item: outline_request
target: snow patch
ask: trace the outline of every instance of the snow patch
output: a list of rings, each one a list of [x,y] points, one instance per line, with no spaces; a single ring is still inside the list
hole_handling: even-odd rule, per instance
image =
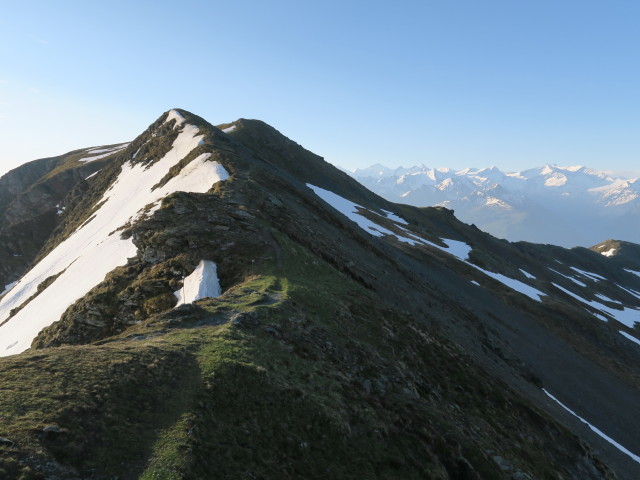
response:
[[[491,272],[469,262],[466,262],[486,275],[502,283],[511,289],[523,294],[536,301],[541,302],[541,297],[547,295],[537,289],[517,280],[498,273]]]
[[[230,176],[224,167],[216,162],[208,161],[212,153],[203,153],[193,160],[182,169],[179,175],[174,177],[158,190],[153,192],[158,199],[154,204],[152,208],[146,211],[146,215],[150,215],[160,207],[162,199],[174,192],[180,191],[191,192],[206,192],[214,183],[206,184],[206,179],[217,178],[217,181],[227,180]]]
[[[236,125],[235,124],[231,126],[226,128],[222,129],[222,132],[227,133],[229,133],[235,130],[236,129]]]
[[[635,291],[631,289],[628,289],[616,284],[613,284],[617,287],[623,290],[633,296],[637,299],[640,300],[640,293]]]
[[[222,166],[206,160],[204,153],[184,167],[181,172],[163,187],[153,190],[154,186],[177,164],[195,148],[204,136],[198,134],[198,128],[187,123],[174,141],[171,150],[162,158],[150,166],[124,164],[118,177],[97,203],[101,207],[95,212],[92,221],[86,222],[30,270],[21,280],[19,284],[0,300],[0,324],[8,319],[6,323],[0,327],[0,356],[20,353],[28,348],[35,337],[43,328],[58,320],[66,309],[104,279],[105,275],[117,267],[126,264],[128,258],[136,255],[137,249],[131,239],[122,239],[118,232],[120,228],[139,217],[147,205],[154,204],[177,189],[202,193],[208,191],[213,184],[230,176]],[[19,306],[35,293],[39,284],[48,278],[60,274],[54,281],[14,316],[8,320],[11,309]]]
[[[600,275],[590,272],[582,270],[572,266],[570,266],[570,268],[579,273],[592,279],[596,281],[603,280],[607,280],[606,278]]]
[[[588,286],[584,283],[570,276],[565,275],[558,271],[550,268],[548,269],[568,279],[574,283],[582,287],[586,287]]]
[[[619,333],[623,335],[626,338],[639,345],[640,345],[640,340],[636,339],[635,337],[631,335],[626,332],[620,330]]]
[[[615,447],[619,450],[627,455],[635,461],[640,463],[640,456],[636,455],[617,442],[581,417],[562,403],[554,396],[547,391],[547,390],[543,388],[542,391],[550,398],[572,415],[579,419],[583,423],[584,423],[594,432],[609,443]]]
[[[374,215],[379,215],[358,204],[344,198],[332,192],[310,184],[305,185],[323,200],[339,212],[354,222],[361,228],[370,234],[379,237],[386,235],[395,237],[397,240],[410,245],[424,245],[428,244],[441,249],[443,248],[417,237],[405,228],[397,227],[406,235],[401,235],[391,231],[372,221],[361,213],[368,212]],[[382,211],[386,213],[388,218],[396,222],[398,221],[391,217],[396,217],[390,212]],[[397,217],[401,222],[407,223],[399,217]]]
[[[408,225],[408,222],[394,213],[384,210],[382,210],[386,216],[388,218],[397,223]]]
[[[174,129],[184,123],[185,119],[180,113],[173,109],[171,110],[170,110],[166,119],[164,123],[168,123],[172,120],[176,120],[176,124],[174,125]]]
[[[558,173],[553,173],[552,175],[547,178],[544,182],[545,187],[546,186],[553,187],[557,187],[564,186],[567,182],[567,178],[565,175]]]
[[[359,212],[367,210],[365,208],[332,192],[310,184],[306,184],[311,190],[323,200],[335,209],[354,222],[361,228],[370,234],[379,237],[385,235],[397,235],[365,217]]]
[[[125,144],[122,146],[120,146],[110,150],[105,153],[98,155],[80,158],[78,161],[87,163],[91,162],[107,157],[116,153],[126,148],[129,144]],[[88,153],[94,153],[90,151],[89,151]]]
[[[93,177],[98,174],[101,170],[102,169],[98,170],[90,175],[86,177],[85,176],[85,180],[87,180]]]
[[[445,250],[441,247],[434,245],[438,248],[449,253],[455,257],[462,261],[467,261],[469,258],[469,254],[473,248],[465,242],[449,239],[441,239],[447,246],[447,250]]]
[[[569,295],[581,302],[601,312],[605,313],[614,319],[630,328],[634,327],[635,323],[640,322],[640,311],[634,308],[624,307],[618,303],[622,308],[622,310],[613,309],[601,303],[584,299],[584,298],[552,282],[552,285]],[[598,318],[604,321],[608,321],[607,319],[599,315],[593,314]]]
[[[535,276],[522,269],[519,269],[527,278],[535,280],[536,278]]]
[[[640,276],[640,271],[631,270],[631,269],[624,268],[624,270],[630,273],[635,274],[635,275]]]
[[[365,208],[332,192],[310,184],[305,184],[317,195],[334,208],[372,235],[376,236],[391,235],[395,237],[400,241],[414,245],[418,244],[429,245],[449,254],[461,261],[465,262],[489,276],[499,281],[508,287],[538,301],[546,294],[524,283],[497,273],[490,272],[468,262],[469,257],[472,247],[465,242],[449,239],[441,239],[446,246],[441,246],[415,236],[406,229],[402,229],[406,236],[399,235],[384,228],[365,217],[361,213]],[[386,215],[390,213],[385,211]]]
[[[114,147],[104,148],[92,149],[88,151],[88,153],[95,154],[97,154],[107,152],[112,152],[124,149],[125,148],[130,145],[130,141],[129,143],[126,143],[120,144]]]
[[[191,274],[184,278],[182,288],[174,293],[178,300],[177,306],[188,303],[191,303],[199,299],[207,297],[217,297],[221,295],[221,289],[217,273],[217,265],[212,261],[206,260],[202,260]]]
[[[617,304],[619,304],[620,303],[602,294],[598,293],[596,293],[595,296],[601,300],[606,301]]]
[[[610,257],[614,255],[617,249],[616,248],[612,248],[608,250],[603,252],[600,252],[601,255],[605,256]]]

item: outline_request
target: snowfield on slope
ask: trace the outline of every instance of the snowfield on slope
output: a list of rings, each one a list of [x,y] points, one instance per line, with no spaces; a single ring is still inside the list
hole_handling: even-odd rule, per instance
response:
[[[30,270],[0,301],[0,357],[19,353],[30,347],[32,341],[41,330],[59,319],[66,309],[104,279],[105,275],[117,267],[126,264],[128,258],[136,255],[137,250],[131,239],[121,239],[118,229],[130,222],[136,220],[147,205],[152,204],[158,209],[161,199],[176,191],[207,192],[214,183],[230,177],[225,169],[216,162],[208,161],[209,154],[202,154],[184,167],[180,173],[161,188],[153,189],[169,170],[201,143],[203,136],[198,134],[198,127],[186,124],[176,138],[171,149],[166,155],[151,166],[125,163],[118,177],[97,204],[101,205],[91,220],[86,222]],[[17,314],[10,318],[10,310],[20,306],[36,292],[39,285],[48,278],[58,275],[56,280],[22,308]],[[185,122],[179,112],[171,111],[167,120],[176,119],[175,129]]]

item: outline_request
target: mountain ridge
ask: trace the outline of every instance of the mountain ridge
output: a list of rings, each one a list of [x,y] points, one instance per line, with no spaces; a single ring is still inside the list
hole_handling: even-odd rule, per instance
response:
[[[8,439],[0,465],[29,479],[48,468],[61,478],[165,478],[206,476],[296,478],[556,478],[614,478],[613,472],[598,459],[601,455],[623,480],[635,477],[636,461],[597,435],[557,402],[567,406],[634,453],[639,451],[633,408],[638,399],[638,327],[640,276],[596,251],[501,241],[461,222],[446,208],[416,208],[385,201],[261,121],[240,119],[217,128],[187,111],[167,111],[139,137],[107,161],[109,165],[78,188],[37,263],[47,260],[67,240],[100,220],[111,196],[120,196],[117,184],[137,170],[156,177],[134,182],[138,190],[165,194],[155,203],[141,203],[99,238],[130,242],[132,255],[78,297],[53,323],[39,331],[30,351],[0,359],[0,410],[8,421],[0,435]],[[216,263],[222,295],[177,306],[176,293],[204,260]],[[197,175],[204,191],[173,191],[167,187],[185,180],[201,163],[220,164],[229,178]],[[66,274],[52,280],[42,278],[40,297]],[[23,305],[21,323],[29,321],[34,299]],[[0,310],[18,292],[11,290],[0,299]],[[172,156],[182,140],[190,142],[179,155]],[[16,320],[13,316],[4,326],[0,340]]]

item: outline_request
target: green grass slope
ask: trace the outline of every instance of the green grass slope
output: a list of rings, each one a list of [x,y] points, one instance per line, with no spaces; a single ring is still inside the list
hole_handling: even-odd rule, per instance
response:
[[[89,345],[43,349],[0,360],[0,411],[2,416],[0,466],[4,478],[119,478],[123,479],[230,478],[469,478],[606,478],[610,475],[580,441],[476,368],[458,349],[381,304],[372,294],[289,238],[274,232],[282,257],[271,251],[273,260],[254,266],[254,271],[218,299],[208,299],[155,316],[117,335]]]

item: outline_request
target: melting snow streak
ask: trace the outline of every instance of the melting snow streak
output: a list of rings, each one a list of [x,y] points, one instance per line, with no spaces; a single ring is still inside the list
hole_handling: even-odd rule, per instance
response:
[[[637,339],[633,336],[621,330],[618,332],[624,336],[624,337],[637,344],[640,345],[640,340]]]
[[[561,407],[584,423],[593,431],[602,438],[640,464],[640,457],[634,454],[611,438],[609,437],[600,430],[588,422],[566,406],[562,403],[545,389],[543,388],[543,392],[550,398],[560,405]]]

